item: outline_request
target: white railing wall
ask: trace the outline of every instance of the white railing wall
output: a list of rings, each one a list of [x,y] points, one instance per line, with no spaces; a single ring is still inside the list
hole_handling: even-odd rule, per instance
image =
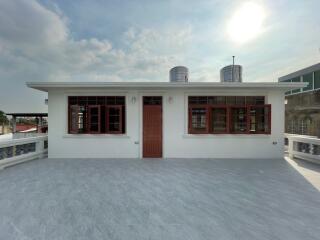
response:
[[[0,169],[30,160],[47,157],[48,139],[47,135],[40,136],[30,137],[25,138],[13,139],[0,142]]]
[[[315,137],[309,136],[290,134],[285,134],[286,148],[287,151],[290,158],[293,159],[294,157],[314,162],[320,164],[320,139]]]

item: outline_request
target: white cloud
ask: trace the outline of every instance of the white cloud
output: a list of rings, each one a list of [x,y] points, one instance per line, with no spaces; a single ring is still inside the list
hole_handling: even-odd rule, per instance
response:
[[[22,82],[29,81],[49,80],[60,81],[65,79],[78,81],[83,80],[99,80],[103,81],[112,80],[122,81],[137,80],[166,80],[168,70],[174,63],[182,60],[184,49],[191,37],[191,28],[183,29],[166,29],[158,32],[153,29],[137,29],[131,28],[123,34],[122,41],[124,45],[124,49],[116,49],[112,47],[112,43],[107,39],[99,39],[93,38],[76,40],[70,35],[66,17],[62,15],[60,11],[50,11],[34,0],[14,0],[0,3],[0,51],[4,54],[0,55],[0,75],[4,73],[8,66],[15,66],[11,71],[11,76]],[[10,77],[9,71],[6,76]]]
[[[199,5],[199,10],[178,21],[166,21],[152,25],[149,21],[144,28],[134,27],[136,23],[129,25],[125,22],[127,29],[119,39],[109,39],[88,37],[76,38],[72,35],[71,22],[63,13],[56,4],[51,3],[45,7],[35,0],[0,0],[0,110],[6,107],[11,111],[21,111],[26,109],[26,105],[30,105],[30,109],[43,109],[42,100],[43,96],[39,92],[28,89],[25,85],[25,81],[167,81],[169,68],[176,65],[185,65],[190,67],[191,81],[219,81],[219,68],[231,62],[231,56],[236,55],[239,63],[244,65],[244,80],[249,81],[263,80],[274,81],[285,72],[312,64],[320,58],[315,52],[320,44],[312,36],[320,35],[316,27],[318,22],[313,20],[314,15],[307,21],[301,21],[290,24],[296,15],[296,11],[292,11],[292,16],[283,22],[283,10],[287,6],[276,11],[277,7],[273,7],[272,13],[278,17],[274,22],[281,22],[283,26],[274,27],[265,34],[256,43],[239,47],[226,41],[224,20],[228,19],[229,7],[224,11],[221,6],[221,14],[215,15],[213,11],[209,19],[210,11],[201,18],[202,10],[207,8],[210,1]],[[25,104],[16,100],[17,96],[31,101]],[[299,22],[301,33],[298,37],[295,33]],[[105,11],[97,11],[94,7],[95,13],[100,14]],[[299,19],[307,15],[303,11]],[[85,16],[90,16],[85,8]],[[188,19],[198,19],[193,21],[188,23]],[[18,94],[13,96],[12,89]],[[291,64],[290,70],[285,67]],[[78,16],[71,20],[79,20]]]

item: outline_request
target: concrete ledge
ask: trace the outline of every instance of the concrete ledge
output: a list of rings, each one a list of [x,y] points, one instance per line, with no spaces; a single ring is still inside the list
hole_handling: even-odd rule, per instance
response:
[[[43,152],[41,152],[24,154],[17,156],[9,158],[2,160],[0,160],[0,170],[2,170],[5,168],[18,164],[29,161],[41,158],[47,157],[47,150]]]
[[[63,138],[131,138],[130,136],[123,134],[67,134],[63,135]]]

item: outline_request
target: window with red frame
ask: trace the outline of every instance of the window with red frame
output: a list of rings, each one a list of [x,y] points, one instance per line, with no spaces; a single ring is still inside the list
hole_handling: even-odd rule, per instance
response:
[[[230,133],[246,133],[247,131],[247,108],[244,106],[238,107],[230,107]]]
[[[208,131],[208,109],[205,107],[190,107],[189,110],[189,132],[194,133],[207,133]]]
[[[107,132],[110,133],[122,133],[122,106],[118,106],[108,106],[106,112]]]
[[[228,109],[225,107],[215,107],[211,108],[211,129],[212,133],[227,133],[228,131]]]
[[[68,132],[74,134],[88,133],[93,134],[99,134],[103,133],[108,134],[121,134],[125,133],[125,96],[68,96],[68,113],[69,125]]]
[[[261,106],[250,106],[248,107],[249,115],[249,132],[253,134],[266,133],[270,133],[271,131],[271,106],[269,105],[263,105]]]
[[[192,134],[258,134],[271,134],[271,105],[265,105],[265,96],[189,96],[188,100],[189,108],[189,133]]]

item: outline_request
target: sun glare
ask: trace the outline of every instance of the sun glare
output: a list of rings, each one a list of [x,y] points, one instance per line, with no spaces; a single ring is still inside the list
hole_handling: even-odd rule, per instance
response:
[[[263,7],[253,2],[246,2],[238,9],[230,20],[228,27],[228,33],[232,40],[238,43],[243,43],[248,42],[253,39],[257,36],[262,32],[262,27],[263,21],[265,17],[265,12]]]

